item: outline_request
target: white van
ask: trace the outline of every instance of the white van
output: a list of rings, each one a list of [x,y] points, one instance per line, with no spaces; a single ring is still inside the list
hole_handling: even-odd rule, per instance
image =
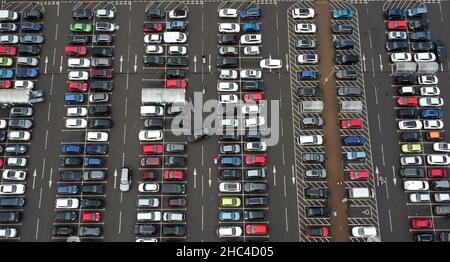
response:
[[[155,106],[151,105],[153,106],[141,106],[140,108],[140,112],[141,116],[163,116],[164,114],[164,110],[162,106]]]
[[[161,219],[161,212],[159,211],[153,211],[149,212],[138,212],[137,215],[137,221],[141,222],[144,221],[160,221]]]
[[[374,198],[375,194],[373,189],[369,188],[352,188],[350,189],[349,190],[349,198],[355,199],[362,198]]]

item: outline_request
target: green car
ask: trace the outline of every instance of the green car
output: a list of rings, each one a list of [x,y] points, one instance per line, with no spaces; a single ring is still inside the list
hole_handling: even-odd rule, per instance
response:
[[[92,24],[76,23],[72,23],[70,26],[70,30],[73,32],[81,32],[88,33],[92,32]]]
[[[13,60],[12,58],[0,57],[0,66],[3,67],[9,67],[13,65]]]

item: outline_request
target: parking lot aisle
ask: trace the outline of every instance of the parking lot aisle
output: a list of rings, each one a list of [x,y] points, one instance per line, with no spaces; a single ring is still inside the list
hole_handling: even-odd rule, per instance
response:
[[[330,15],[330,7],[329,2],[317,1],[315,7],[317,14],[317,20],[318,32],[317,37],[320,44],[318,48],[320,57],[319,67],[320,75],[320,83],[323,93],[322,97],[324,104],[324,110],[322,113],[324,120],[324,132],[326,165],[328,176],[328,190],[329,194],[328,203],[332,212],[337,212],[331,218],[331,234],[334,241],[348,241],[347,205],[341,201],[346,197],[343,181],[344,181],[344,176],[341,149],[341,142],[338,118],[339,109],[337,103],[335,76],[333,69],[333,50],[330,39],[333,39],[329,29],[331,28]]]

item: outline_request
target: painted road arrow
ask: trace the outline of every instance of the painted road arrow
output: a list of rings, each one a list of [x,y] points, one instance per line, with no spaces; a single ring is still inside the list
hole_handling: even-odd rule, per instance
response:
[[[114,173],[114,190],[116,188],[117,174],[117,168]]]
[[[193,172],[194,180],[194,188],[196,188],[196,182],[197,172],[195,167]]]

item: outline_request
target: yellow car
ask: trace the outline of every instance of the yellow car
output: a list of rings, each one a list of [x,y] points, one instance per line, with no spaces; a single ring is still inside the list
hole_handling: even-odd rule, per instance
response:
[[[241,205],[241,199],[237,197],[222,197],[220,201],[220,205],[223,207],[240,207]]]
[[[13,60],[12,58],[0,57],[0,66],[3,67],[9,67],[13,65]]]
[[[422,148],[421,144],[415,143],[410,143],[406,144],[403,144],[401,148],[401,151],[404,153],[420,153],[422,152]]]

